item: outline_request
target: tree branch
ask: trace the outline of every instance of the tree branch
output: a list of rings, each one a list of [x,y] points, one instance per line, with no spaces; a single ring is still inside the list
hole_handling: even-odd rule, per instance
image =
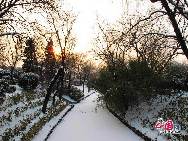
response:
[[[12,32],[6,32],[8,33],[4,33],[0,34],[0,37],[9,35],[13,35],[12,36],[20,34],[21,33],[15,32],[10,33]]]

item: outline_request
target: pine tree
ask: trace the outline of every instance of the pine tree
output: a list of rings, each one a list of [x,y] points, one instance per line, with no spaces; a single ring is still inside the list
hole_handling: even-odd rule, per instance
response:
[[[25,59],[23,59],[24,65],[23,63],[22,69],[23,67],[24,72],[36,72],[37,70],[37,66],[38,62],[37,64],[36,51],[36,47],[34,43],[34,40],[31,38],[29,38],[26,42],[26,46],[24,51],[24,55]]]
[[[45,53],[45,58],[46,56],[45,63],[45,76],[47,80],[53,79],[52,78],[54,75],[55,74],[56,62],[55,56],[53,48],[53,42],[51,38],[50,38],[47,45]]]

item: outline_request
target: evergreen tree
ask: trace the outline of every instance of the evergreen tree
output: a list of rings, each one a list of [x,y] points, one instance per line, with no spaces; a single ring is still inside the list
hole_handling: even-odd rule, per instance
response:
[[[50,38],[47,45],[45,52],[45,59],[46,57],[45,62],[45,76],[47,80],[53,79],[52,78],[54,75],[55,74],[56,62],[55,56],[53,48],[53,42],[51,38]]]
[[[34,43],[34,40],[31,38],[29,38],[26,42],[26,46],[24,51],[24,55],[25,59],[23,59],[24,65],[23,63],[22,69],[23,67],[24,72],[35,72],[37,69],[37,64],[36,51],[36,47]]]

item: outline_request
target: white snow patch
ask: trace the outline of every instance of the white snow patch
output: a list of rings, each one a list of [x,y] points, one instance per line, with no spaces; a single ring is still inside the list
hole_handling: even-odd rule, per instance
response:
[[[16,87],[16,91],[10,94],[7,95],[11,96],[14,96],[22,93],[22,88],[17,85],[9,85],[12,86]]]
[[[67,106],[62,112],[55,117],[45,124],[38,134],[34,137],[32,141],[44,141],[44,140],[50,131],[53,127],[58,121],[67,111],[71,106]]]
[[[51,141],[58,141],[62,140],[73,141],[122,141],[128,140],[126,141],[140,141],[144,140],[139,137],[132,131],[124,125],[116,118],[105,108],[99,107],[97,107],[97,99],[98,93],[94,93],[89,97],[84,100],[79,104],[75,105],[75,106],[71,112],[67,115],[57,128],[53,132],[48,140]],[[39,137],[38,140],[34,140],[36,141],[40,141]]]
[[[67,100],[73,103],[76,103],[76,101],[72,99],[68,96],[67,95],[63,95],[62,97]]]

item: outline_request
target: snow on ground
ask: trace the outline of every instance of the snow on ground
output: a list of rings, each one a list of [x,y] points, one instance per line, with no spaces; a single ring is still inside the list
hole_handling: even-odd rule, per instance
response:
[[[72,103],[76,103],[76,101],[72,99],[68,96],[66,95],[64,95],[61,97],[68,101]]]
[[[182,97],[187,98],[188,96],[188,92],[183,92]],[[180,92],[180,94],[181,94],[181,93]]]
[[[17,89],[16,90],[14,93],[10,94],[7,95],[12,96],[17,95],[22,93],[22,88],[17,85],[11,85],[9,86],[13,86]]]
[[[138,130],[152,139],[158,141],[166,141],[168,140],[165,134],[160,134],[158,133],[160,132],[155,129],[154,130],[154,125],[157,121],[158,118],[163,118],[164,120],[169,119],[173,119],[174,123],[179,124],[182,128],[185,121],[183,120],[188,110],[186,109],[187,103],[185,98],[188,96],[187,92],[180,92],[170,96],[166,95],[158,95],[149,100],[147,100],[139,101],[138,105],[133,105],[135,106],[130,107],[124,116],[124,118],[130,125],[134,127]],[[178,141],[180,139],[177,139],[172,133],[171,137],[172,137],[174,141]],[[185,132],[183,128],[180,132],[182,134]],[[182,100],[182,98],[185,102],[184,104]]]
[[[50,131],[53,127],[58,121],[67,111],[67,109],[68,111],[70,107],[71,109],[71,106],[67,106],[62,112],[55,117],[45,124],[45,126],[43,126],[43,127],[38,134],[34,137],[32,141],[44,141],[46,137]]]
[[[58,141],[62,140],[75,141],[107,141],[141,141],[143,140],[139,137],[137,135],[124,125],[110,113],[106,110],[108,109],[97,106],[97,99],[98,93],[94,93],[80,103],[75,105],[75,106],[72,110],[68,115],[64,117],[64,119],[55,129],[48,140],[49,141]],[[42,138],[35,138],[35,140],[33,141],[42,141]]]
[[[34,124],[38,123],[41,119],[46,117],[46,115],[41,112],[43,102],[45,94],[45,90],[43,89],[39,86],[33,91],[25,91],[21,89],[18,85],[13,85],[16,87],[16,91],[14,93],[8,94],[7,95],[5,100],[0,106],[0,141],[5,140],[11,140],[20,141],[24,134],[25,136],[33,126]],[[49,101],[48,103],[48,107],[51,107],[53,101]],[[61,104],[65,106],[66,106],[66,103],[62,101]],[[53,112],[55,112],[57,107],[55,107]]]

